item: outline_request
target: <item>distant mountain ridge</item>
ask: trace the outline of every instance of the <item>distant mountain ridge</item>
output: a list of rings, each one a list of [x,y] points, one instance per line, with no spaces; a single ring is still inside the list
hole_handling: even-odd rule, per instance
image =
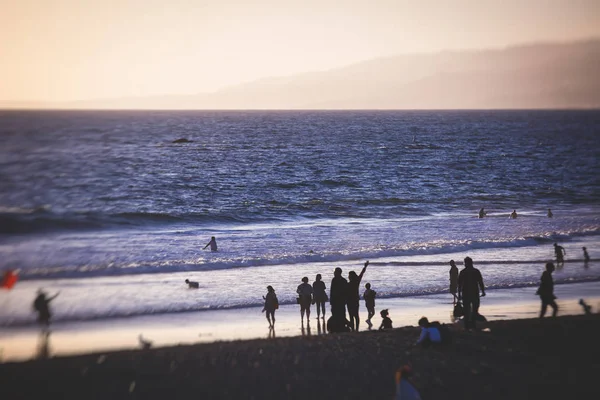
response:
[[[538,108],[600,108],[600,38],[576,42],[531,44],[491,50],[450,51],[428,54],[411,54],[380,58],[326,71],[306,73],[287,77],[268,78],[233,86],[211,93],[183,96],[164,96],[112,99],[56,104],[50,106],[62,108],[131,108],[154,109],[501,109]]]

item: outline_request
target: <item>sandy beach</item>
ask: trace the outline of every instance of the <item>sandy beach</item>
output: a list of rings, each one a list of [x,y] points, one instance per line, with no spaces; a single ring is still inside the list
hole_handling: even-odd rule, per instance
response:
[[[413,345],[420,331],[415,327],[400,328],[387,331],[223,342],[83,355],[0,365],[0,383],[5,399],[27,399],[48,396],[65,399],[114,399],[129,398],[150,399],[195,397],[217,399],[263,399],[328,398],[351,399],[367,398],[392,399],[395,393],[394,372],[400,366],[410,364],[414,372],[413,381],[420,391],[423,399],[457,398],[463,399],[588,398],[597,398],[600,392],[594,380],[600,371],[596,358],[600,325],[598,314],[541,319],[530,319],[487,322],[481,331],[468,332],[454,326],[452,343],[444,347],[424,349]]]

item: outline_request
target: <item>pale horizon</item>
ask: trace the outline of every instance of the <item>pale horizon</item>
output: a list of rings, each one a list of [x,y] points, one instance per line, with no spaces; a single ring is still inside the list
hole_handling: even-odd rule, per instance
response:
[[[50,4],[38,4],[31,0],[11,0],[0,3],[0,49],[3,61],[0,65],[0,101],[7,103],[45,102],[56,103],[102,99],[211,93],[221,89],[267,78],[288,77],[312,72],[327,71],[375,59],[406,54],[438,53],[447,51],[486,50],[541,43],[566,43],[600,38],[600,1],[533,0],[526,4],[516,1],[483,1],[461,0],[453,2],[427,1],[416,4],[410,1],[350,1],[341,8],[332,1],[290,1],[260,0],[248,4],[237,0],[209,1],[176,0],[165,6],[159,1],[89,1],[59,0]]]

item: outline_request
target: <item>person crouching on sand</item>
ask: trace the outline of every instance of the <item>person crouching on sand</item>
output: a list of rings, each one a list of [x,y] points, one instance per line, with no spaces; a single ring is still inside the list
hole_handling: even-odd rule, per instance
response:
[[[540,296],[541,301],[541,305],[540,318],[543,318],[549,304],[553,309],[552,317],[556,317],[558,311],[558,307],[555,301],[556,297],[553,291],[553,282],[552,273],[555,269],[554,263],[548,262],[545,267],[546,269],[543,273],[541,277],[541,283],[539,288],[536,293],[536,294]]]
[[[442,342],[441,333],[439,329],[431,324],[425,316],[418,320],[418,324],[421,328],[421,333],[419,338],[416,344],[426,347],[432,344],[438,344]]]
[[[380,313],[382,320],[379,330],[390,329],[392,329],[392,321],[389,317],[389,313],[388,309],[383,309]]]
[[[267,288],[268,292],[266,296],[262,296],[265,301],[264,306],[262,312],[266,312],[266,317],[269,323],[269,328],[274,328],[275,320],[275,310],[277,310],[279,306],[277,297],[275,293],[274,289],[270,284]]]
[[[303,325],[304,317],[306,312],[306,316],[307,324],[309,324],[310,313],[310,309],[312,301],[313,288],[308,282],[308,277],[303,277],[301,282],[304,282],[297,287],[297,292],[299,296],[298,301],[301,307],[301,321]]]

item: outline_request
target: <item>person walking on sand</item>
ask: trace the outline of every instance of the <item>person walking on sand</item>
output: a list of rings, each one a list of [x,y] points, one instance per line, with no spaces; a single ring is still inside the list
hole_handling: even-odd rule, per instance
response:
[[[553,216],[553,214],[550,208],[548,208],[547,216],[548,218],[552,218]]]
[[[516,210],[512,210],[514,211],[510,214],[509,218],[511,219],[515,219],[517,218],[517,214]]]
[[[475,328],[475,323],[480,304],[480,288],[481,290],[481,298],[486,295],[484,285],[480,271],[473,266],[473,260],[469,257],[464,258],[464,269],[460,271],[458,281],[458,301],[463,300],[464,320],[465,329],[470,330]]]
[[[369,325],[369,330],[371,330],[373,325],[371,321],[372,318],[375,314],[375,302],[376,292],[371,289],[371,283],[366,283],[365,287],[366,289],[363,295],[368,313],[368,317],[365,322]]]
[[[586,263],[590,261],[590,257],[587,251],[586,247],[582,247],[583,252],[584,256],[584,262]]]
[[[449,273],[449,278],[450,284],[449,291],[453,296],[453,305],[456,305],[457,296],[458,278],[459,272],[454,260],[450,260],[450,265],[451,267]]]
[[[47,297],[45,292],[39,289],[37,293],[37,296],[33,303],[33,307],[36,312],[38,312],[38,322],[42,325],[45,330],[49,329],[51,317],[51,311],[50,313],[49,303],[59,295],[60,291],[51,297]]]
[[[564,257],[566,254],[566,252],[564,248],[556,243],[554,243],[554,250],[556,258],[556,267],[560,266],[564,264]]]
[[[360,275],[358,275],[353,271],[349,272],[348,292],[347,299],[347,306],[351,328],[355,331],[358,331],[359,327],[359,300],[360,302],[359,287],[360,283],[368,265],[369,265],[369,261],[366,261]]]
[[[303,277],[302,280],[303,283],[298,286],[297,291],[299,298],[299,303],[301,307],[301,321],[303,326],[304,316],[306,312],[307,325],[309,323],[310,313],[310,309],[312,300],[313,290],[312,286],[308,282],[308,277]]]
[[[325,302],[328,300],[326,292],[326,286],[322,279],[321,274],[317,274],[316,279],[313,283],[312,288],[313,286],[313,297],[315,301],[317,315],[317,319],[319,319],[322,310],[322,318],[325,319]]]
[[[209,245],[211,251],[214,252],[218,251],[217,243],[216,240],[215,236],[212,236],[210,241],[209,242],[203,249],[206,249]]]
[[[269,323],[269,328],[274,328],[275,320],[275,312],[279,307],[278,300],[273,287],[270,284],[267,288],[268,292],[266,296],[262,296],[265,301],[264,306],[262,312],[266,312],[266,317]]]
[[[558,307],[555,301],[556,297],[553,290],[554,285],[553,282],[552,273],[555,269],[554,263],[548,262],[545,267],[546,269],[543,273],[541,277],[541,283],[539,288],[536,293],[536,294],[540,296],[541,301],[541,305],[540,318],[543,318],[549,304],[553,309],[552,317],[555,317],[558,311]]]

